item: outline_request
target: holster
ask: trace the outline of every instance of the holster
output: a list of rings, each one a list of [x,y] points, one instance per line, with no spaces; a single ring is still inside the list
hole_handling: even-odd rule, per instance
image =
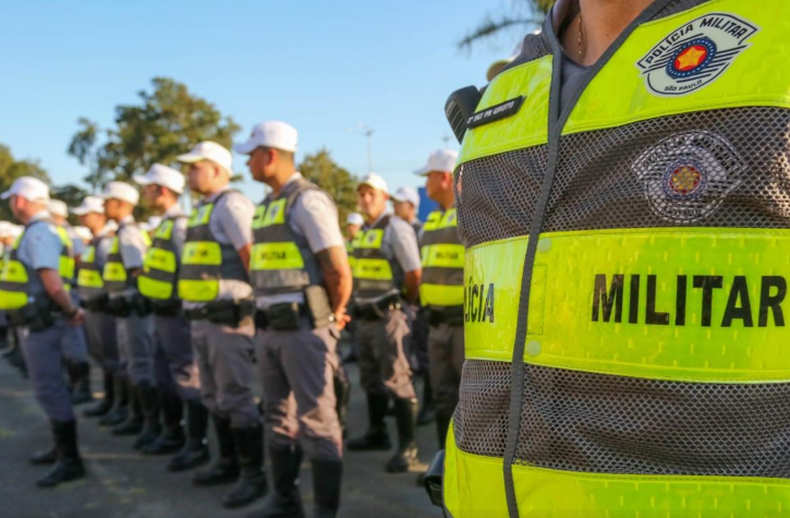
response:
[[[56,310],[54,305],[48,298],[41,301],[36,300],[19,309],[8,311],[7,314],[8,319],[12,326],[19,327],[28,327],[30,331],[37,332],[43,331],[55,325],[59,314]]]
[[[294,331],[300,329],[300,317],[306,313],[305,308],[297,303],[289,303],[275,304],[264,310],[259,309],[256,313],[255,318],[256,327],[263,330],[286,331]]]

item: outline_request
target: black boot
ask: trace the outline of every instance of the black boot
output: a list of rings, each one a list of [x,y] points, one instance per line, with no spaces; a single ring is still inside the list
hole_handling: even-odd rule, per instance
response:
[[[343,466],[341,461],[332,461],[313,459],[312,464],[315,510],[314,518],[335,518],[339,509]]]
[[[28,460],[30,464],[35,465],[48,465],[53,464],[57,461],[58,453],[58,446],[56,441],[49,450],[42,451],[34,453]]]
[[[139,395],[137,390],[127,381],[126,385],[129,397],[129,405],[128,416],[124,422],[112,429],[111,434],[119,436],[125,436],[138,435],[142,430],[144,422]]]
[[[185,471],[203,465],[209,461],[209,452],[206,434],[208,422],[208,412],[204,406],[198,401],[188,401],[186,404],[187,416],[187,426],[188,438],[183,448],[169,462],[167,468],[169,471],[176,472]]]
[[[251,514],[246,518],[304,518],[304,512],[297,482],[302,458],[302,450],[298,446],[286,448],[269,447],[269,456],[273,481],[273,489],[267,497],[260,510]]]
[[[105,370],[103,373],[103,378],[104,396],[98,403],[83,411],[83,416],[88,418],[105,416],[113,407],[115,395],[115,384],[113,376],[111,372]]]
[[[213,465],[206,470],[195,473],[192,479],[193,485],[204,487],[231,483],[236,482],[239,477],[240,469],[235,445],[231,428],[230,419],[223,419],[213,414],[213,419],[217,436],[219,451],[219,456]]]
[[[46,476],[37,482],[38,487],[45,488],[55,487],[59,484],[85,477],[85,470],[80,457],[77,444],[76,421],[58,421],[52,420],[51,423],[57,446],[58,454],[58,458],[56,463]]]
[[[344,368],[340,365],[334,376],[334,389],[336,397],[336,409],[343,436],[345,437],[346,433],[348,413],[351,391],[351,386]]]
[[[90,366],[86,361],[69,367],[72,379],[72,388],[71,399],[72,405],[78,405],[93,401],[93,397],[90,385]]]
[[[122,424],[128,418],[129,406],[129,389],[127,380],[118,373],[113,375],[115,401],[112,409],[106,415],[99,419],[99,425],[104,426],[116,426]]]
[[[267,481],[263,466],[263,430],[261,425],[244,428],[234,428],[233,433],[238,453],[239,463],[241,467],[240,477],[235,487],[223,497],[223,506],[227,508],[237,508],[246,506],[267,493]]]
[[[164,428],[158,437],[151,443],[142,447],[141,452],[147,455],[162,455],[174,453],[180,450],[185,444],[185,436],[182,424],[183,412],[184,404],[178,395],[173,393],[161,394],[161,405],[164,424]]]
[[[415,440],[416,418],[418,411],[418,403],[416,399],[399,399],[395,400],[395,411],[399,440],[398,449],[396,453],[387,464],[386,469],[388,473],[401,473],[407,471],[418,462],[418,450]]]
[[[161,402],[161,397],[158,388],[153,385],[149,382],[142,382],[136,388],[144,419],[143,427],[133,444],[133,448],[138,450],[152,443],[158,438],[162,431],[162,426],[160,418]]]
[[[436,417],[435,406],[432,394],[432,389],[429,377],[427,374],[424,378],[423,395],[422,405],[417,417],[417,426],[425,426],[431,423]]]
[[[367,397],[369,420],[369,426],[368,430],[364,436],[348,441],[347,446],[350,451],[371,451],[376,450],[385,451],[391,449],[391,443],[387,430],[385,420],[389,399],[386,395],[368,393]]]

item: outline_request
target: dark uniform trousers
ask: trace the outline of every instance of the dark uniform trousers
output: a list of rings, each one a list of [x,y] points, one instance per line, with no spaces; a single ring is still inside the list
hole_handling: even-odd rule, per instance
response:
[[[63,336],[68,325],[60,318],[53,326],[42,331],[32,331],[26,327],[18,328],[20,341],[27,365],[28,371],[37,401],[43,408],[49,419],[64,422],[73,421],[75,417],[72,408],[70,395],[63,374]]]
[[[260,330],[256,338],[257,354],[264,392],[266,396],[265,406],[266,438],[270,445],[279,449],[286,448],[301,438],[308,456],[315,459],[335,461],[342,458],[342,433],[337,413],[333,378],[338,365],[337,345],[339,333],[334,326],[314,329],[307,318],[301,318],[300,330],[290,331]]]
[[[255,403],[252,388],[254,373],[254,344],[253,340],[255,329],[252,319],[248,317],[237,327],[233,327],[217,324],[202,320],[191,322],[192,345],[197,358],[200,381],[200,387],[203,403],[211,413],[225,419],[230,419],[232,428],[246,428],[258,425],[260,421],[259,411]]]
[[[104,312],[86,311],[85,331],[87,338],[89,352],[91,356],[102,369],[107,372],[114,373],[118,371],[119,367],[119,362],[117,340],[116,318]]]
[[[151,315],[142,317],[132,312],[131,316],[116,319],[119,350],[119,354],[122,366],[132,384],[136,385],[146,382],[154,384],[154,367],[153,363],[154,341],[154,321]]]
[[[194,401],[201,399],[199,372],[197,361],[192,347],[191,330],[190,322],[182,316],[157,316],[155,318],[155,338],[154,369],[157,386],[164,392],[178,394],[182,401]]]
[[[459,389],[464,359],[464,333],[463,326],[449,326],[446,322],[432,327],[429,332],[428,341],[430,372],[430,377],[436,409],[438,414],[450,417],[457,406],[459,398]]]
[[[414,399],[416,395],[412,381],[412,371],[406,349],[406,341],[410,331],[407,315],[401,310],[397,309],[389,312],[380,321],[357,320],[357,337],[360,345],[358,361],[362,388],[369,393],[387,395],[400,399]]]

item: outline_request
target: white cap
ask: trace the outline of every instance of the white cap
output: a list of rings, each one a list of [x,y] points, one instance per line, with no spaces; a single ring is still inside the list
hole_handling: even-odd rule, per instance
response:
[[[429,173],[434,171],[441,172],[448,172],[452,173],[454,171],[458,155],[457,151],[446,149],[439,149],[431,153],[425,166],[413,172],[421,176],[425,176]]]
[[[420,202],[420,197],[417,191],[410,187],[401,187],[391,196],[392,200],[396,202],[409,202],[414,206],[415,210],[419,210]]]
[[[251,153],[257,148],[262,146],[292,152],[297,151],[298,132],[293,126],[279,121],[269,121],[255,125],[251,134],[247,142],[240,144],[234,146],[234,150],[239,153],[247,155]]]
[[[136,175],[132,178],[136,183],[143,186],[152,184],[167,188],[176,193],[181,194],[183,191],[185,183],[185,178],[183,174],[172,168],[161,164],[155,163],[150,168],[145,175]]]
[[[220,166],[230,175],[232,171],[232,155],[226,148],[215,142],[211,141],[205,141],[200,143],[189,152],[187,154],[179,155],[176,160],[183,163],[191,163],[200,162],[205,160],[210,161]]]
[[[72,227],[75,234],[82,239],[86,241],[90,241],[93,237],[92,233],[87,227],[83,226],[75,226]]]
[[[363,226],[364,224],[364,219],[362,215],[358,213],[350,213],[346,220],[346,224],[350,225]]]
[[[17,238],[22,232],[22,227],[7,221],[0,221],[0,238],[8,237]]]
[[[108,183],[105,187],[101,197],[104,199],[117,199],[129,203],[133,205],[137,205],[139,201],[139,193],[137,189],[131,185],[124,182],[114,181]]]
[[[386,183],[383,178],[379,175],[375,173],[368,173],[357,186],[367,185],[374,189],[379,190],[383,192],[388,194],[388,188]]]
[[[83,216],[90,213],[104,214],[104,201],[101,197],[93,196],[86,196],[83,200],[80,206],[73,208],[70,212],[78,216]]]
[[[0,195],[0,199],[7,199],[14,195],[17,195],[30,201],[39,202],[49,202],[49,188],[43,181],[33,177],[27,176],[16,178],[9,190]]]
[[[69,217],[68,216],[68,208],[65,202],[59,200],[51,199],[47,205],[47,210],[51,215],[58,216],[65,218]]]

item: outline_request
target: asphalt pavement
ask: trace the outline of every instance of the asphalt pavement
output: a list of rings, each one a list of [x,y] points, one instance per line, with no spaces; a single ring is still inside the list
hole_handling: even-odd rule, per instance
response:
[[[190,483],[190,473],[173,474],[165,470],[166,458],[139,455],[131,446],[131,439],[111,436],[108,429],[101,429],[95,420],[82,418],[78,408],[80,442],[88,473],[88,478],[51,489],[38,489],[34,483],[48,468],[30,466],[26,458],[33,452],[49,445],[51,440],[47,420],[34,398],[29,382],[5,362],[0,360],[0,518],[159,518],[190,517],[234,518],[245,516],[258,505],[232,512],[221,507],[221,497],[229,487],[197,488]],[[359,453],[346,453],[341,511],[339,516],[351,518],[439,518],[442,513],[430,505],[425,491],[415,484],[419,471],[396,475],[385,473],[384,466],[391,453],[385,452]],[[366,421],[365,397],[359,387],[356,365],[347,366],[354,386],[351,401],[349,429],[352,436],[364,432]],[[424,471],[437,448],[435,426],[431,425],[419,429],[419,442]],[[312,484],[309,461],[302,468],[301,490],[309,516],[312,509]],[[93,388],[100,388],[98,368],[93,370]],[[388,419],[393,443],[396,436],[393,419]],[[216,451],[211,437],[212,452]]]

